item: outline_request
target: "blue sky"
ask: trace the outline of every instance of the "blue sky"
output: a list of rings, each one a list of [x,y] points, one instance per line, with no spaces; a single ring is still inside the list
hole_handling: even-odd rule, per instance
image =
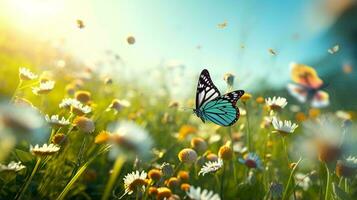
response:
[[[113,70],[119,76],[124,73],[133,77],[144,77],[143,83],[150,82],[150,78],[145,76],[155,70],[161,72],[167,63],[186,66],[184,72],[169,74],[174,77],[167,79],[179,88],[184,88],[187,84],[195,85],[197,74],[204,68],[208,68],[219,86],[223,87],[222,75],[226,72],[233,72],[237,78],[237,87],[253,90],[260,86],[262,81],[268,83],[268,87],[282,87],[289,79],[289,69],[288,64],[293,61],[309,64],[326,54],[326,49],[332,45],[331,41],[325,41],[318,40],[331,22],[318,5],[323,0],[298,0],[294,1],[272,0],[268,1],[248,0],[227,0],[223,1],[209,0],[178,0],[174,1],[156,0],[111,0],[105,1],[95,0],[61,1],[47,0],[45,7],[42,0],[29,0],[32,4],[25,5],[22,9],[29,13],[17,12],[23,1],[18,0],[5,0],[4,13],[0,14],[3,18],[10,15],[17,20],[18,28],[49,40],[57,40],[64,39],[65,43],[62,48],[72,53],[85,62],[94,63],[107,58],[104,52],[108,50],[118,53],[126,64],[125,70],[122,66],[113,66],[107,63],[101,66],[107,74]],[[75,19],[82,19],[87,26],[82,30],[75,29]],[[134,36],[137,42],[133,45],[128,45],[125,38],[130,35]],[[217,24],[227,21],[228,25],[225,29],[218,29]],[[273,56],[268,53],[269,47],[277,51],[277,56]],[[294,35],[299,37],[298,41],[294,39]],[[196,49],[199,44],[202,48]],[[43,27],[48,28],[44,32]],[[15,5],[16,1],[21,2]]]

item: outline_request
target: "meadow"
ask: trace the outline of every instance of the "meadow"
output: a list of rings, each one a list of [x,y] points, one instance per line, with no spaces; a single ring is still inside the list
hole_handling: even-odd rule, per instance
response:
[[[1,68],[3,76],[2,84],[5,84],[1,109],[1,164],[1,199],[200,199],[356,199],[356,186],[355,170],[357,163],[356,158],[349,154],[354,150],[354,113],[346,111],[333,112],[326,109],[313,108],[308,104],[288,108],[289,103],[284,97],[274,98],[246,92],[237,103],[241,113],[238,122],[231,126],[224,127],[209,123],[202,123],[192,112],[181,109],[182,106],[193,106],[193,101],[179,102],[169,98],[166,94],[156,96],[125,84],[116,83],[109,79],[102,79],[87,71],[91,78],[79,79],[71,76],[70,72],[61,69],[43,73],[34,67],[30,69],[16,67],[19,62],[14,61],[5,64],[12,67]],[[232,89],[234,76],[226,73],[227,86],[228,90]]]
[[[208,111],[207,103],[218,99],[210,99],[201,104],[200,97],[196,97],[197,83],[205,66],[195,66],[194,84],[185,84],[185,88],[191,95],[187,98],[176,97],[171,91],[176,88],[167,81],[173,73],[173,69],[154,68],[160,75],[152,86],[141,83],[152,77],[148,74],[128,79],[125,75],[131,68],[123,63],[126,58],[107,51],[106,55],[117,69],[116,73],[107,73],[103,76],[100,63],[91,67],[70,53],[48,41],[42,42],[0,23],[0,200],[14,199],[19,200],[43,199],[56,200],[72,199],[81,200],[135,199],[162,200],[234,200],[350,200],[357,199],[357,134],[355,104],[347,104],[353,101],[354,93],[335,96],[333,78],[354,80],[355,71],[350,64],[328,79],[320,71],[306,63],[290,63],[282,68],[291,70],[287,76],[282,72],[280,78],[289,80],[283,88],[278,90],[270,89],[268,85],[251,91],[242,84],[241,80],[250,78],[242,73],[239,68],[211,77],[213,83],[224,87],[219,94],[233,94],[217,98],[227,103],[221,109],[229,108],[234,110],[216,114],[223,110],[215,110],[209,117],[193,110]],[[121,45],[129,51],[136,52],[135,45],[146,40],[129,34]],[[270,48],[262,50],[269,59],[266,66],[277,64],[281,52]],[[82,34],[94,24],[71,19],[71,27]],[[336,58],[344,47],[337,44],[323,52],[329,58]],[[230,22],[224,21],[213,27],[223,32]],[[212,90],[212,83],[204,83],[198,92]],[[210,66],[208,71],[215,75],[220,66]],[[239,46],[241,52],[250,47]],[[346,90],[354,85],[345,83]],[[276,69],[270,71],[280,75]],[[255,71],[264,71],[253,67]]]

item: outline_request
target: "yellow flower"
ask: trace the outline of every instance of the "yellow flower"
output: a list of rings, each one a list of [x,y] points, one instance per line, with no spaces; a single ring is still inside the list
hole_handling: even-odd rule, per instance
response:
[[[239,99],[244,103],[251,99],[252,97],[252,95],[248,93],[246,93]]]
[[[111,134],[107,131],[102,131],[95,137],[95,141],[93,141],[97,144],[101,144],[106,142],[109,141]]]
[[[186,138],[189,134],[192,134],[197,132],[197,129],[194,127],[190,125],[183,125],[182,127],[181,125],[181,129],[180,127],[178,138],[182,140],[182,139]]]

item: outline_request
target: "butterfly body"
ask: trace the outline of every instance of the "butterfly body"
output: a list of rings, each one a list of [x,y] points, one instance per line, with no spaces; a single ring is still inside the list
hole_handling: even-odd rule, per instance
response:
[[[203,70],[200,75],[197,88],[196,97],[196,107],[193,111],[203,122],[210,121],[218,125],[223,126],[230,126],[234,124],[238,120],[239,116],[239,110],[236,106],[237,100],[244,94],[244,90],[239,90],[231,92],[221,96],[219,91],[213,83],[207,70]]]

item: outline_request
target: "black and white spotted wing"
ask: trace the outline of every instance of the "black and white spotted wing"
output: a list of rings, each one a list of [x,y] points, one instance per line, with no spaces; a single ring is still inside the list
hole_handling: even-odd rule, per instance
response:
[[[196,109],[198,109],[203,105],[208,102],[220,96],[221,96],[219,91],[213,83],[210,77],[208,70],[204,69],[201,73],[199,79],[196,92]]]

